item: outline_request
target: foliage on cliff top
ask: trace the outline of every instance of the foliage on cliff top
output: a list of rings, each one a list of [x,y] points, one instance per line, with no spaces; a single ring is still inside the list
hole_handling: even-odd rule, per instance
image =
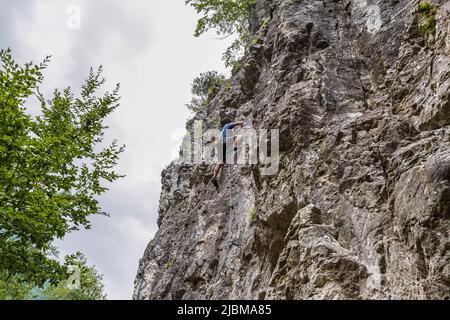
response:
[[[237,35],[238,37],[226,51],[223,56],[226,67],[233,67],[239,61],[249,36],[249,16],[250,8],[257,0],[186,0],[186,4],[192,6],[201,16],[197,23],[194,35],[197,37],[211,29],[215,30],[219,36],[224,36]]]
[[[188,109],[194,112],[197,112],[203,108],[210,99],[212,99],[215,95],[220,86],[225,81],[225,77],[221,74],[216,71],[210,71],[199,74],[199,76],[195,78],[192,84],[191,88],[191,92],[193,96],[191,100],[190,104],[187,104]]]

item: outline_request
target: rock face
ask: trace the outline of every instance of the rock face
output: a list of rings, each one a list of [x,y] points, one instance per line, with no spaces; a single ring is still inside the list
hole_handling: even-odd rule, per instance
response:
[[[171,163],[162,173],[162,189],[159,211],[159,230],[148,246],[140,263],[135,282],[134,299],[391,299],[450,298],[450,1],[429,1],[437,6],[435,34],[420,25],[424,18],[418,8],[419,1],[407,0],[374,1],[370,0],[260,0],[252,10],[251,23],[253,38],[241,67],[210,102],[187,126],[191,130],[194,120],[202,120],[204,128],[215,128],[244,114],[256,128],[279,129],[280,166],[277,174],[264,176],[259,165],[226,166],[219,180],[219,193],[209,182],[211,165]]]

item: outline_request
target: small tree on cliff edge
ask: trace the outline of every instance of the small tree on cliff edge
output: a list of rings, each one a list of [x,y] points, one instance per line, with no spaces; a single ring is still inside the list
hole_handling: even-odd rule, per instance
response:
[[[250,8],[257,0],[186,0],[186,3],[193,7],[201,16],[197,23],[195,34],[196,38],[209,30],[214,29],[219,36],[229,36],[235,34],[238,36],[237,40],[228,48],[224,54],[224,61],[227,67],[233,67],[237,64],[249,38],[249,16]]]
[[[55,90],[52,99],[46,100],[39,92],[38,87],[43,81],[42,72],[48,61],[48,57],[39,65],[27,64],[20,66],[13,60],[10,50],[0,50],[0,256],[0,273],[7,274],[6,278],[19,275],[21,280],[41,284],[49,280],[55,282],[68,276],[66,268],[55,260],[48,257],[53,239],[62,238],[69,232],[90,227],[89,216],[97,214],[105,214],[98,205],[97,196],[107,191],[104,182],[112,182],[121,177],[114,170],[120,154],[125,149],[115,141],[103,147],[104,121],[119,105],[119,86],[99,97],[95,94],[105,81],[101,76],[101,67],[96,73],[92,69],[82,89],[80,97],[75,97],[69,88],[62,91]],[[32,117],[25,105],[34,94],[37,98],[41,108],[40,116]]]
[[[225,76],[221,74],[216,71],[208,71],[203,73],[202,73],[197,77],[194,80],[191,87],[191,92],[193,96],[190,103],[186,105],[192,112],[197,112],[203,108],[211,98],[213,98],[217,91],[225,80]]]

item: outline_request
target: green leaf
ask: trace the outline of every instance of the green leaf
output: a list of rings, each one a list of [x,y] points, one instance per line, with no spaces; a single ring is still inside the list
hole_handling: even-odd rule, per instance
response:
[[[75,229],[90,227],[90,216],[104,214],[97,200],[99,195],[107,191],[106,183],[114,182],[122,176],[115,173],[114,168],[124,148],[115,142],[105,146],[103,139],[106,118],[119,106],[120,95],[117,85],[112,92],[96,95],[105,83],[100,66],[95,72],[92,68],[82,88],[80,97],[75,97],[69,88],[62,91],[55,90],[53,96],[46,100],[39,92],[37,87],[42,84],[43,79],[42,74],[48,62],[48,57],[38,65],[27,64],[23,67],[14,62],[10,50],[0,50],[0,236],[0,272],[16,275],[29,282],[59,281],[65,274],[65,268],[49,256],[47,250],[56,238],[62,238]],[[32,96],[37,96],[41,107],[41,114],[37,117],[29,117],[29,108],[26,103]]]

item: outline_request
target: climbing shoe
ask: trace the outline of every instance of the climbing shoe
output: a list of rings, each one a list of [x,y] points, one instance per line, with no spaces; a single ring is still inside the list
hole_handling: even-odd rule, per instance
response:
[[[211,179],[212,184],[214,185],[217,191],[218,191],[219,187],[218,183],[216,178],[212,178],[214,179]]]

